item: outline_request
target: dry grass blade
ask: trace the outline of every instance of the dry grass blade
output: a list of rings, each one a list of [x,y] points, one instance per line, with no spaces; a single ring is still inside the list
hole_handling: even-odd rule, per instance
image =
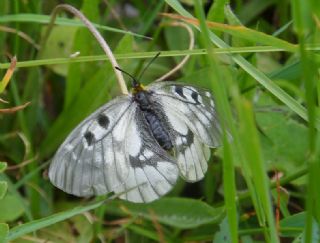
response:
[[[286,41],[264,33],[246,27],[241,25],[230,25],[216,22],[206,21],[206,25],[210,28],[216,30],[228,33],[228,34],[252,41],[255,43],[258,42],[258,43],[271,45],[282,48],[289,52],[297,52],[297,45],[295,45]],[[183,16],[175,14],[162,13],[161,15],[173,19],[180,20],[193,25],[199,26],[199,22],[197,19]]]
[[[166,241],[165,242],[163,231],[161,226],[157,219],[157,215],[155,213],[152,209],[149,209],[149,212],[151,216],[152,221],[155,227],[159,238],[159,242],[161,243],[165,243]]]
[[[13,74],[14,70],[16,66],[17,60],[15,56],[11,59],[11,63],[10,66],[2,80],[1,79],[0,86],[0,94],[4,91],[10,80]]]

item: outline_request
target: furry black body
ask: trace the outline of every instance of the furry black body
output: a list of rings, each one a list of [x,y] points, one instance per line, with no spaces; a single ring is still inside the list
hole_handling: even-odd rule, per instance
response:
[[[166,129],[163,123],[159,117],[159,114],[156,113],[151,100],[150,97],[152,93],[145,90],[138,90],[134,95],[134,100],[138,103],[139,107],[143,114],[148,124],[150,129],[153,136],[162,148],[167,151],[171,150],[173,147],[169,134]]]

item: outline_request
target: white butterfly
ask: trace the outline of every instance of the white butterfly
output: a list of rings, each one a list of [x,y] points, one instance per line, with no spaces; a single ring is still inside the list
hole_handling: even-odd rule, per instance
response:
[[[169,192],[174,185],[179,175],[187,181],[192,182],[198,181],[204,177],[210,155],[210,147],[216,147],[220,145],[221,128],[218,121],[213,98],[209,92],[191,86],[173,82],[160,82],[152,84],[144,88],[134,79],[132,93],[114,99],[97,110],[75,128],[60,147],[52,160],[49,170],[49,178],[54,185],[66,192],[78,196],[88,196],[105,194],[112,191],[118,193],[136,187],[119,197],[134,202],[150,202]]]

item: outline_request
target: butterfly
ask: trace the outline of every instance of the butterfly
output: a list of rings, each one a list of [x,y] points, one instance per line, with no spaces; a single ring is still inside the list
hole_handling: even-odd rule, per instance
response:
[[[156,82],[145,87],[128,73],[133,80],[132,91],[129,95],[119,96],[101,107],[84,120],[73,130],[60,147],[53,158],[49,170],[49,179],[57,187],[70,194],[83,197],[106,194],[110,192],[123,193],[120,198],[137,203],[150,202],[159,198],[169,192],[175,184],[179,175],[188,182],[195,182],[202,179],[208,167],[207,162],[210,157],[210,147],[218,147],[221,143],[221,129],[215,107],[215,102],[210,92],[193,86],[171,81]]]

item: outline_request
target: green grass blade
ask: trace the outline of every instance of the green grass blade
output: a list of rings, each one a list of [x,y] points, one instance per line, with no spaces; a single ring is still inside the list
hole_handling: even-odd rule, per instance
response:
[[[304,237],[305,242],[314,242],[313,237],[313,232],[320,220],[320,194],[318,186],[319,182],[320,166],[319,155],[320,157],[319,144],[317,147],[318,133],[315,129],[317,125],[316,116],[318,99],[320,94],[315,92],[319,80],[318,73],[318,67],[315,59],[306,50],[306,43],[310,41],[308,37],[309,33],[317,33],[317,28],[313,22],[311,15],[315,18],[319,18],[319,11],[320,9],[317,3],[310,1],[298,1],[293,1],[293,6],[292,11],[294,23],[294,27],[297,33],[299,41],[299,47],[302,71],[303,73],[302,79],[305,87],[306,94],[305,94],[308,111],[309,127],[308,139],[309,141],[309,172],[310,170],[308,181],[306,204],[307,209],[306,214],[306,221]],[[311,40],[311,42],[316,43],[318,39],[315,34]],[[317,16],[315,10],[318,10]]]
[[[226,75],[221,72],[219,66],[216,61],[215,53],[212,47],[209,36],[209,31],[206,26],[204,14],[200,2],[196,0],[195,3],[196,11],[197,15],[200,20],[200,25],[203,41],[209,55],[207,57],[207,62],[210,68],[215,75],[209,75],[209,81],[211,81],[215,96],[219,113],[222,122],[221,125],[224,131],[223,136],[223,155],[224,153],[223,172],[224,190],[225,204],[227,211],[228,224],[232,242],[238,242],[238,221],[236,203],[236,189],[235,184],[233,156],[236,149],[233,145],[233,151],[229,143],[230,137],[227,131],[226,126],[223,121],[226,121],[231,127],[231,131],[235,130],[232,120],[232,114],[230,106],[227,99],[226,85],[231,77],[231,75]],[[221,82],[223,76],[225,81],[226,82]]]
[[[52,65],[63,64],[76,63],[87,62],[104,61],[109,59],[104,55],[93,55],[91,56],[81,56],[74,58],[56,58],[44,59],[28,61],[20,61],[16,64],[18,68],[25,68],[36,67],[46,65]],[[267,46],[253,46],[251,47],[234,47],[220,48],[215,50],[215,54],[240,54],[253,53],[276,52],[282,52],[286,50],[277,47]],[[177,50],[165,51],[161,51],[161,57],[176,57],[188,55],[207,55],[207,51],[204,49],[195,49],[191,50],[183,50],[175,51]],[[155,56],[158,52],[136,52],[132,53],[128,52],[130,53],[116,54],[115,55],[116,60],[137,59],[151,58]],[[320,50],[320,45],[308,45],[307,48],[309,50],[316,51]],[[10,65],[10,63],[0,63],[0,69],[7,69]]]
[[[51,16],[50,15],[30,14],[13,14],[9,15],[6,15],[0,16],[0,23],[8,23],[12,22],[19,23],[33,23],[44,24],[48,24],[50,21]],[[101,25],[97,24],[93,24],[97,29],[102,30],[118,33],[124,34],[128,34],[137,37],[142,38],[146,38],[150,39],[147,37],[142,35],[136,34],[130,31],[126,31],[119,29]],[[67,26],[84,27],[84,24],[80,21],[62,17],[57,17],[55,23],[57,25]]]
[[[7,237],[7,240],[13,240],[18,238],[26,234],[37,231],[38,230],[67,219],[79,214],[83,213],[96,208],[100,206],[106,202],[107,200],[105,199],[85,206],[81,206],[62,212],[58,213],[36,220],[20,225],[11,228]]]
[[[265,232],[267,242],[279,242],[275,225],[269,188],[269,182],[263,160],[261,151],[260,144],[254,121],[252,108],[249,102],[243,99],[240,99],[236,101],[238,105],[239,122],[240,126],[239,132],[241,136],[242,142],[242,151],[246,159],[245,162],[249,168],[250,172],[250,178],[254,185],[254,192],[256,195],[259,207],[256,206],[257,213],[260,213],[260,222],[261,226],[265,227],[266,233]]]

